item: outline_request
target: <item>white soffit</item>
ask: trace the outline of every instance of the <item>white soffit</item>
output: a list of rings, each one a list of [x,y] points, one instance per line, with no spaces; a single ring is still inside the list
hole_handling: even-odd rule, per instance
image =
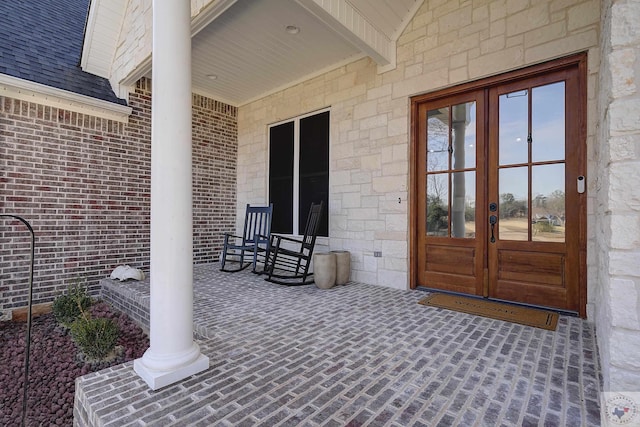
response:
[[[355,8],[345,0],[296,0],[333,30],[366,54],[371,57],[380,65],[385,66],[395,62],[395,45],[389,37],[375,27]]]
[[[239,105],[312,75],[331,66],[338,66],[362,56],[360,51],[297,3],[290,0],[276,0],[254,1],[239,1],[192,38],[192,66],[194,90]],[[290,24],[299,28],[298,34],[290,34],[285,30]]]
[[[91,0],[89,7],[89,11],[86,26],[81,61],[81,66],[84,71],[106,78],[110,78],[111,66],[121,30],[122,23],[126,7],[127,0]]]
[[[192,67],[193,91],[236,106],[242,105],[309,79],[368,55],[379,65],[378,72],[384,72],[395,67],[397,39],[425,0],[213,0],[194,17],[192,23]],[[111,77],[111,65],[128,0],[91,0],[82,60],[84,70],[107,78]],[[151,77],[152,65],[150,56],[120,81],[120,85],[128,87],[144,76]],[[292,25],[301,30],[296,34],[286,33],[286,27]]]

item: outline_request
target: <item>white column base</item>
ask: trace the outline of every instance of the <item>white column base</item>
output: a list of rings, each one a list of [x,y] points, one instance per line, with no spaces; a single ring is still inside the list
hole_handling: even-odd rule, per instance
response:
[[[189,363],[169,371],[160,371],[151,369],[146,366],[143,358],[134,360],[134,370],[147,384],[153,391],[175,383],[186,378],[208,369],[209,367],[209,357],[200,354],[196,359]]]

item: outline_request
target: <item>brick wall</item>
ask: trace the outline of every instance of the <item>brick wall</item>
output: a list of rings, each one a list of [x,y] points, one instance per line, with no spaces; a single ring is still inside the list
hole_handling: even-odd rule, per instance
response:
[[[48,302],[77,279],[85,280],[93,294],[97,292],[97,279],[107,276],[118,264],[128,264],[148,271],[149,263],[151,81],[142,78],[128,100],[133,112],[126,124],[0,96],[0,212],[22,216],[31,223],[36,234],[36,249],[34,277],[34,303]],[[236,108],[194,94],[193,123],[194,231],[194,263],[210,262],[218,254],[221,243],[221,232],[233,229],[235,222],[235,190],[237,141]],[[8,310],[26,305],[28,276],[29,234],[18,222],[5,220],[0,225],[0,317],[8,316]]]
[[[193,177],[194,263],[211,262],[219,253],[222,243],[222,233],[235,230],[236,200],[237,124],[237,109],[229,105],[193,94]]]

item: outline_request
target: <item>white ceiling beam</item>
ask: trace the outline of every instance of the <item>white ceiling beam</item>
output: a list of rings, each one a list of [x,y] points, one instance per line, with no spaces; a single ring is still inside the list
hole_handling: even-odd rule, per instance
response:
[[[375,61],[378,65],[386,69],[395,67],[396,57],[396,43],[370,23],[361,13],[345,0],[295,0],[302,6],[342,37]]]

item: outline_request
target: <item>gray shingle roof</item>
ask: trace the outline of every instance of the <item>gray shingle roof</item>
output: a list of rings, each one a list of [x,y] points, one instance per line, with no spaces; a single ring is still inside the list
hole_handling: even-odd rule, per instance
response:
[[[89,0],[0,0],[0,73],[103,100],[124,105],[125,101],[116,97],[107,79],[84,72],[79,65]]]

